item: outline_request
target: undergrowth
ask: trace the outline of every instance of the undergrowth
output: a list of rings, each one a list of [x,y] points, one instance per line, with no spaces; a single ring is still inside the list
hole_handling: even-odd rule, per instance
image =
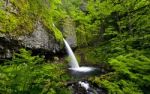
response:
[[[62,64],[54,64],[50,63],[50,64],[44,62],[44,59],[38,56],[31,56],[31,52],[24,50],[26,49],[22,49],[21,48],[20,53],[15,53],[15,54],[12,59],[12,60],[7,61],[2,65],[0,65],[0,93],[3,94],[28,94],[26,93],[35,94],[70,94],[70,92],[65,86],[67,80],[71,77],[66,74]]]

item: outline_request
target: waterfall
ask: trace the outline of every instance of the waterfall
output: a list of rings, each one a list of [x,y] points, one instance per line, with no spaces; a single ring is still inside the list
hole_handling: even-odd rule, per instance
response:
[[[69,45],[65,39],[63,39],[66,47],[67,52],[69,56],[70,61],[69,65],[72,67],[68,69],[78,72],[90,72],[95,70],[97,68],[91,67],[87,67],[83,66],[79,67],[79,65],[73,52]]]
[[[65,39],[63,39],[66,47],[66,49],[70,59],[70,64],[68,64],[72,67],[70,68],[79,68],[79,65],[75,56],[72,50],[69,45]]]

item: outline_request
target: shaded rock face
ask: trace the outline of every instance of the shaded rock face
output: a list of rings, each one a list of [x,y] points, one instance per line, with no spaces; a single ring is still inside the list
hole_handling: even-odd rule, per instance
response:
[[[63,35],[64,35],[66,40],[69,44],[70,46],[74,48],[75,47],[77,46],[77,40],[76,36],[75,25],[70,17],[66,17],[64,20],[62,29]]]
[[[59,43],[57,42],[52,34],[49,33],[51,32],[45,29],[44,28],[40,22],[37,22],[36,27],[34,31],[34,32],[29,35],[23,36],[21,36],[17,39],[21,41],[22,46],[32,49],[39,49],[55,53],[59,51],[61,48]]]
[[[18,45],[18,41],[15,40],[11,38],[7,35],[3,34],[0,34],[0,59],[11,58],[12,57],[12,53],[15,51],[17,51],[20,46]]]
[[[42,23],[39,21],[37,21],[34,27],[34,29],[32,33],[28,34],[23,34],[19,36],[14,35],[7,33],[2,33],[0,32],[0,60],[3,59],[7,58],[11,58],[13,53],[19,50],[19,48],[27,48],[32,50],[36,52],[41,51],[45,54],[50,53],[50,54],[54,54],[59,52],[64,48],[63,43],[57,42],[54,36],[51,31],[44,27]],[[69,19],[69,21],[72,23],[68,23],[68,20],[66,20],[65,19],[65,23],[67,24],[63,25],[63,32],[61,33],[64,33],[66,39],[72,48],[76,46],[76,37],[74,25],[73,25],[71,20]],[[11,0],[2,0],[1,3],[1,4],[5,4],[1,6],[0,5],[0,9],[4,11],[8,14],[12,14],[16,15],[19,14],[19,9],[16,7],[9,1]],[[3,27],[0,22],[0,31],[1,31]],[[21,30],[27,32],[24,29],[22,29],[26,27],[23,27]],[[7,11],[5,10],[9,9],[9,11]],[[23,26],[25,25],[21,25]]]
[[[35,28],[33,32],[27,35],[17,36],[19,37],[13,37],[8,34],[4,33],[0,33],[0,59],[10,58],[12,57],[12,53],[18,51],[19,48],[27,48],[35,51],[38,50],[38,51],[41,50],[43,52],[53,54],[57,53],[61,50],[63,49],[63,44],[56,41],[55,37],[51,34],[51,31],[47,30],[49,29],[44,28],[44,26],[38,21],[35,26]],[[74,47],[75,47],[74,43],[76,43],[74,39],[72,41],[72,38],[68,35],[71,38],[67,38],[67,39],[73,48]]]

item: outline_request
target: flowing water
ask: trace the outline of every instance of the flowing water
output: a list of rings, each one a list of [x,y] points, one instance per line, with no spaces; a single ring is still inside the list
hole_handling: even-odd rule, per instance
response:
[[[82,66],[80,67],[76,58],[71,48],[65,39],[63,39],[66,47],[66,49],[70,59],[70,64],[69,62],[70,67],[69,70],[70,70],[72,75],[77,78],[81,78],[80,79],[83,77],[86,77],[92,74],[99,73],[99,71],[98,73],[99,69],[94,67],[90,67]],[[76,83],[72,83],[72,84],[67,86],[71,87],[73,92],[75,92],[72,94],[105,94],[102,89],[94,87],[93,86],[93,85],[88,83],[88,81],[80,81],[82,80],[78,81]]]
[[[84,66],[80,67],[76,58],[71,48],[65,39],[63,39],[66,47],[66,49],[70,59],[70,64],[68,64],[72,67],[68,69],[78,72],[89,72],[94,70],[97,68],[91,67],[86,67]]]
[[[70,59],[70,64],[68,64],[72,67],[70,68],[79,68],[79,65],[73,52],[69,45],[65,39],[63,39],[66,46],[66,49]]]

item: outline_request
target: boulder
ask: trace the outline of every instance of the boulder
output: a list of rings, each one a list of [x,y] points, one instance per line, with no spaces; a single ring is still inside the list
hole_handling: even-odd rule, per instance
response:
[[[38,52],[40,51],[46,54],[48,53],[53,54],[59,53],[64,47],[63,44],[63,42],[57,41],[54,35],[54,33],[43,25],[43,23],[39,21],[41,19],[36,19],[38,20],[31,21],[33,25],[33,29],[34,30],[30,29],[31,31],[29,32],[27,27],[29,27],[29,26],[25,26],[29,24],[30,23],[25,23],[30,21],[31,20],[23,21],[23,23],[17,24],[16,23],[12,24],[12,26],[8,24],[7,26],[4,24],[4,26],[2,25],[3,23],[0,22],[0,59],[11,58],[13,53],[17,51],[21,48],[26,48],[34,51],[35,53],[36,51]],[[75,27],[71,18],[67,18],[64,20],[64,24],[62,24],[63,30],[61,30],[66,39],[72,48],[77,46],[76,41],[76,36]],[[17,19],[15,17],[19,15],[19,8],[18,8],[8,0],[2,0],[1,4],[5,4],[0,6],[0,10],[4,11],[6,12],[3,14],[11,15],[15,18],[10,20],[14,22],[16,21],[17,23]],[[11,33],[10,31],[9,33],[9,26],[14,28],[15,27],[17,29],[12,29]],[[15,33],[14,30],[18,30],[20,31],[15,31]],[[3,30],[3,29],[7,29],[8,30]],[[8,23],[10,22],[8,19],[8,22]],[[7,20],[7,19],[3,19],[6,20]],[[3,17],[5,18],[5,16]],[[3,27],[5,26],[7,27]],[[14,32],[14,34],[12,33]],[[16,26],[17,25],[19,26]],[[20,34],[17,34],[18,33]]]
[[[56,40],[54,36],[50,30],[46,29],[40,21],[36,21],[38,22],[35,25],[35,27],[32,33],[18,36],[15,37],[10,35],[11,34],[4,33],[0,33],[0,59],[10,58],[12,57],[12,53],[18,51],[20,47],[21,48],[25,48],[36,51],[37,49],[37,51],[41,50],[43,52],[53,54],[59,53],[63,48],[63,44],[57,41]],[[67,33],[68,34],[65,34],[67,40],[71,46],[71,47],[75,47],[76,45],[76,37],[72,37],[76,34],[72,32],[70,34],[68,30]],[[64,33],[66,32],[62,32]]]
[[[69,45],[73,48],[77,46],[77,40],[76,35],[75,24],[69,16],[67,17],[63,20],[62,31],[65,38]]]
[[[11,38],[6,34],[1,34],[0,32],[0,59],[11,58],[12,57],[12,53],[15,51],[17,51],[20,46],[18,45],[18,41],[15,40]]]
[[[58,43],[55,39],[55,38],[48,29],[46,30],[42,24],[38,21],[36,24],[36,26],[34,30],[31,34],[23,36],[21,36],[17,39],[20,41],[21,41],[21,45],[27,48],[32,49],[39,49],[55,53],[59,51],[61,49],[60,45],[61,47],[60,43]]]

